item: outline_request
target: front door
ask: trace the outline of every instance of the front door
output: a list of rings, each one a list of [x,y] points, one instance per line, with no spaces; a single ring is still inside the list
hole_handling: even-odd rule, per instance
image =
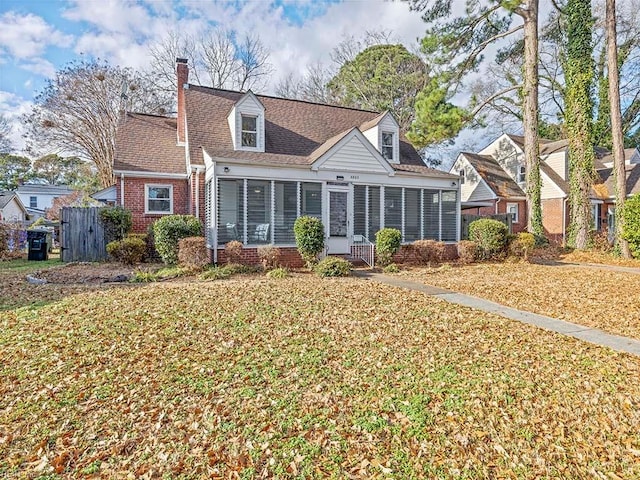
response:
[[[345,254],[349,253],[349,247],[348,232],[349,228],[348,213],[348,202],[349,192],[348,188],[342,187],[328,187],[328,207],[329,227],[327,247],[328,254]]]

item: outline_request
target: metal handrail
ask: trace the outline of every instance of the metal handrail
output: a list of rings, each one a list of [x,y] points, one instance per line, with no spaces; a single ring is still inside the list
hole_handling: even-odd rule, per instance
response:
[[[371,242],[363,235],[353,235],[350,247],[352,257],[360,259],[371,268],[373,268],[375,264],[375,245]]]

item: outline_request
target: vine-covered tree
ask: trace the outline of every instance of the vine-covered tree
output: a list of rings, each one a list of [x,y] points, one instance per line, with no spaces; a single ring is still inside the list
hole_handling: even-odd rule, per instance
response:
[[[592,33],[593,19],[590,0],[568,0],[563,12],[566,17],[567,55],[563,60],[566,84],[565,103],[565,122],[569,143],[570,216],[569,245],[579,249],[587,249],[593,220],[591,209],[590,196],[595,174],[594,165],[593,132],[593,98],[594,63],[591,55],[593,47]]]
[[[518,90],[522,92],[522,106],[525,143],[524,147],[527,179],[528,231],[537,234],[543,234],[540,196],[541,183],[539,169],[538,104],[538,0],[493,0],[486,2],[467,0],[463,16],[453,18],[453,2],[437,0],[409,0],[412,8],[421,11],[428,26],[426,35],[422,40],[422,52],[433,64],[438,82],[430,82],[422,93],[423,98],[430,100],[416,102],[416,121],[411,128],[415,139],[438,126],[439,117],[427,113],[434,107],[444,107],[445,113],[441,118],[450,121],[450,130],[460,129],[479,117],[483,108],[495,98],[508,92]],[[505,90],[492,93],[488,98],[473,97],[466,118],[448,102],[460,90],[469,73],[477,71],[483,60],[487,48],[502,39],[509,38],[522,30],[524,31],[521,41],[523,56],[521,67],[525,71],[523,83],[509,86]],[[522,20],[523,24],[514,21],[518,17]]]
[[[27,129],[27,145],[30,151],[51,151],[52,148],[69,155],[75,155],[91,161],[95,164],[100,184],[104,188],[113,184],[113,164],[116,129],[122,109],[133,110],[144,113],[164,113],[171,107],[172,101],[168,96],[154,90],[144,77],[129,69],[125,69],[100,61],[83,61],[71,63],[56,73],[55,78],[48,80],[46,87],[36,98],[32,110],[24,119]]]
[[[623,139],[622,119],[620,103],[618,59],[616,16],[616,0],[606,0],[606,36],[608,81],[611,125],[613,154],[613,168],[615,183],[615,192],[617,219],[615,225],[615,236],[621,255],[626,258],[631,258],[631,254],[628,241],[623,237],[624,223],[624,206],[627,194],[626,181],[625,159]]]

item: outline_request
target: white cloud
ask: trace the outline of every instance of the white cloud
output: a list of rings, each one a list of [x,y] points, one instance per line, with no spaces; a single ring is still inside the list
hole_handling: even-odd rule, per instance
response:
[[[56,69],[54,65],[49,61],[42,58],[34,58],[24,62],[19,63],[19,67],[27,71],[49,78],[53,77],[55,75]]]
[[[71,45],[74,37],[63,33],[45,22],[42,18],[31,13],[23,15],[10,11],[3,14],[0,18],[0,48],[4,54],[8,54],[18,59],[32,59],[45,53],[47,47],[51,45],[62,47],[67,47]]]
[[[24,126],[21,120],[22,115],[29,113],[33,105],[31,101],[26,100],[19,96],[10,92],[0,90],[0,110],[8,120],[12,128],[10,135],[10,139],[15,151],[24,154],[25,142],[22,137],[25,131]]]

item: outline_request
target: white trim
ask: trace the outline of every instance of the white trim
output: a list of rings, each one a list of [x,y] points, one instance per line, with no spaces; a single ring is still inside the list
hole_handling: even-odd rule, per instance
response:
[[[188,173],[180,174],[174,173],[152,172],[131,171],[123,170],[114,170],[114,174],[118,175],[136,178],[150,178],[173,179],[188,179]]]
[[[173,184],[145,184],[144,187],[145,202],[144,209],[145,207],[144,213],[154,215],[169,215],[173,214],[173,208],[174,204],[173,197]],[[148,193],[150,188],[169,188],[169,211],[153,211],[148,209],[149,198]]]
[[[498,195],[494,191],[487,183],[474,167],[472,163],[467,159],[464,153],[461,153],[458,158],[462,158],[469,166],[475,173],[479,179],[478,186],[481,182],[493,196],[491,199],[494,200],[498,198]],[[468,197],[470,198],[475,191],[475,188]]]
[[[311,171],[318,171],[321,166],[327,161],[339,150],[355,136],[369,152],[380,164],[388,174],[388,176],[395,176],[395,171],[389,163],[368,139],[363,134],[357,127],[355,127],[346,134],[334,145],[314,162],[311,166]],[[339,171],[342,169],[332,168],[332,171]],[[345,171],[353,171],[351,170],[345,169]]]

